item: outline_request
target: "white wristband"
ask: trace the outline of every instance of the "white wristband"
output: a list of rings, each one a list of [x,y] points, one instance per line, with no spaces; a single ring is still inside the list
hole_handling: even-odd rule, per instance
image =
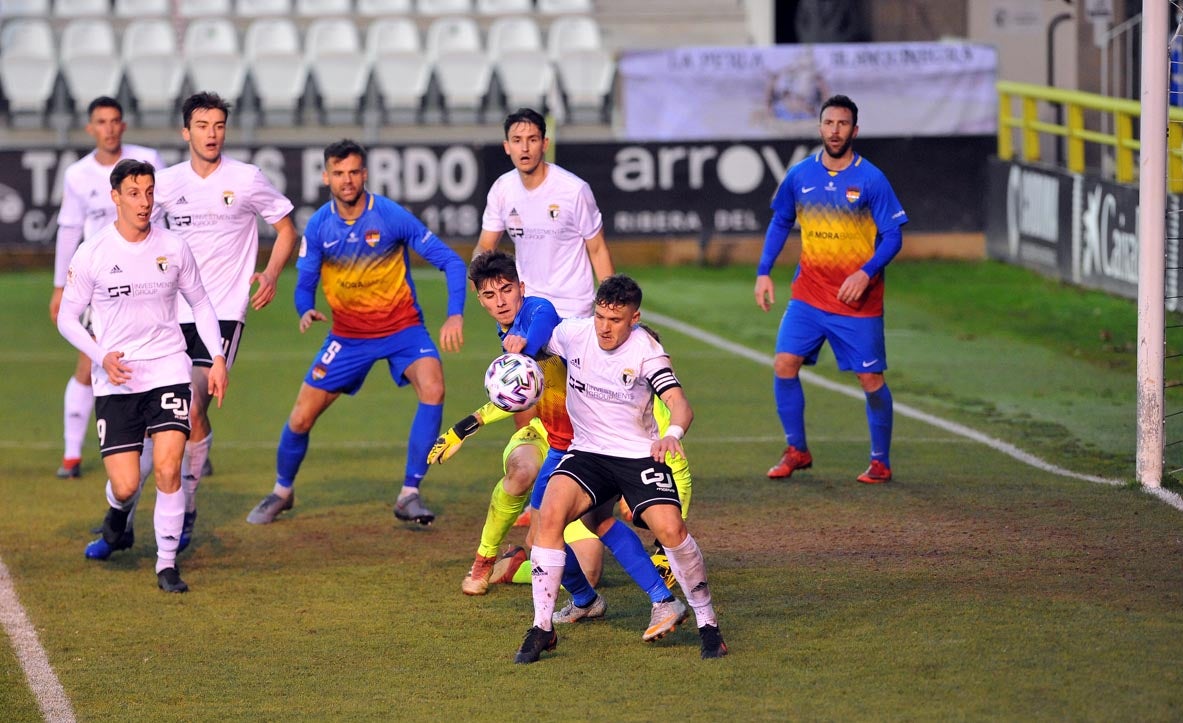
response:
[[[678,425],[670,424],[665,432],[665,436],[670,436],[680,440],[684,436],[685,432],[684,428]]]

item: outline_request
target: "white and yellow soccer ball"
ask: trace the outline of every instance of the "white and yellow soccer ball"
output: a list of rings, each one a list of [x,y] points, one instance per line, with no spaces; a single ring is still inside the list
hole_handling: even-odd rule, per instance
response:
[[[544,376],[537,362],[533,359],[522,354],[506,353],[493,360],[485,375],[485,388],[491,403],[506,411],[515,412],[527,410],[535,404],[541,396],[543,389]]]

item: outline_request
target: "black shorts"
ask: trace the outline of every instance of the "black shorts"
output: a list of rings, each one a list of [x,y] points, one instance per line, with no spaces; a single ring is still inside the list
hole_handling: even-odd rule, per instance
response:
[[[648,457],[636,459],[616,457],[589,452],[571,450],[564,455],[551,475],[563,474],[575,480],[592,499],[592,509],[621,495],[625,498],[633,512],[633,521],[636,526],[646,528],[640,514],[648,507],[655,504],[670,504],[682,508],[672,474],[668,465]]]
[[[195,323],[181,323],[181,328],[187,344],[187,353],[195,367],[212,367],[213,359],[209,351],[201,340]],[[235,358],[244,328],[244,322],[219,320],[219,329],[222,341],[222,353],[225,358],[227,369],[231,367]]]
[[[190,431],[189,408],[191,400],[190,384],[186,383],[161,387],[143,393],[105,395],[96,397],[95,404],[98,437],[102,456],[131,451],[142,451],[144,437],[160,431],[171,430],[181,431],[188,437]]]

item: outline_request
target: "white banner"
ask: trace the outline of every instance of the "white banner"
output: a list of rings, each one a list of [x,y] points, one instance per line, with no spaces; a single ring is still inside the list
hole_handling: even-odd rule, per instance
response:
[[[623,53],[619,62],[625,139],[672,141],[720,139],[817,138],[817,110],[828,96],[841,93],[851,97],[859,107],[860,135],[884,137],[986,135],[997,132],[996,53],[993,47],[966,43],[865,43],[758,47],[705,47]]]

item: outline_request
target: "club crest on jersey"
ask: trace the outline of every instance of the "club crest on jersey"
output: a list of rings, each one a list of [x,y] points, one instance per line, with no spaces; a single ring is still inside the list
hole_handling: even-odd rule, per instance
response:
[[[849,203],[855,203],[861,198],[861,190],[857,187],[848,187],[845,194],[846,198]]]
[[[327,374],[327,369],[320,365],[316,365],[312,370],[311,374],[313,379],[317,381],[322,380]]]
[[[74,281],[75,274],[74,270],[72,266],[69,266],[67,273],[67,280],[66,278],[67,283],[72,285]]]
[[[626,388],[632,387],[636,379],[636,372],[631,369],[624,369],[621,375],[621,381]]]
[[[163,256],[159,256],[155,259],[157,268],[163,273],[167,271],[169,266],[169,262],[167,257]]]
[[[551,219],[554,220],[558,219],[560,209],[557,204],[550,204],[548,207],[548,213]]]
[[[365,234],[365,241],[370,247],[374,247],[380,242],[380,232],[377,230],[368,230]]]
[[[233,191],[228,190],[223,192],[223,201],[224,205],[228,207],[233,205],[235,199],[235,195]]]

